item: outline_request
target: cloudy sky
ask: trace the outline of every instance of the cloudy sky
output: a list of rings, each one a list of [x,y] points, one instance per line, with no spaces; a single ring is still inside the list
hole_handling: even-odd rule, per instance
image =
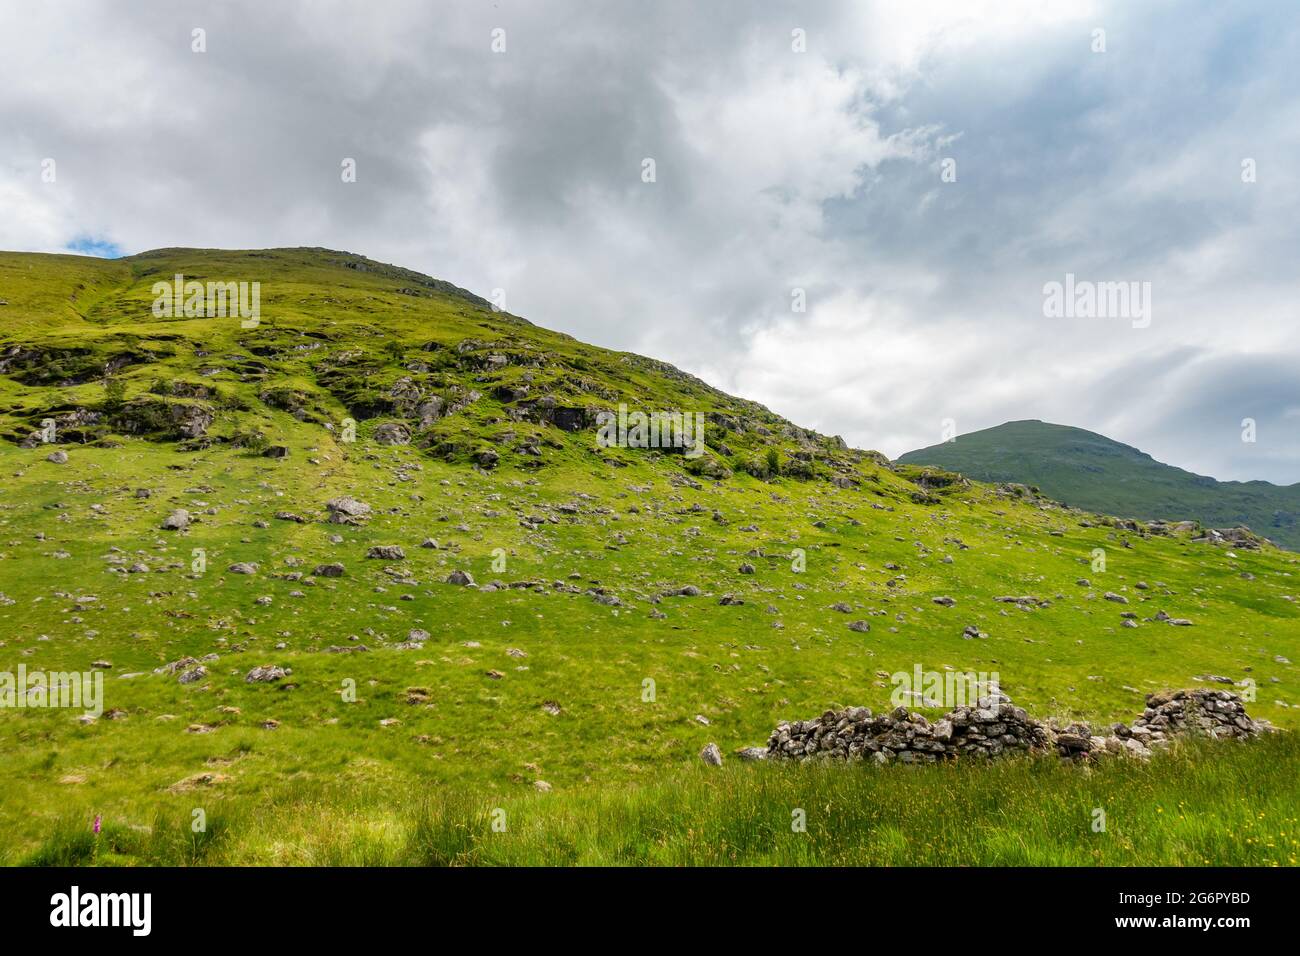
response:
[[[939,441],[945,418],[963,433],[1013,419],[1038,418],[1097,430],[1169,462],[1220,478],[1300,482],[1300,96],[1300,13],[1293,3],[914,0],[731,3],[534,0],[77,3],[71,1],[0,7],[0,249],[118,255],[164,246],[232,247],[327,246],[414,268],[485,294],[504,288],[508,310],[599,345],[658,356],[801,423],[891,455]],[[1044,315],[1045,284],[1077,281],[1150,283],[1150,317]],[[343,158],[356,159],[357,182],[342,183]],[[41,182],[45,158],[56,159],[57,182]],[[1244,418],[1257,422],[1257,442],[1242,442]],[[194,52],[194,29],[203,29],[207,52]]]

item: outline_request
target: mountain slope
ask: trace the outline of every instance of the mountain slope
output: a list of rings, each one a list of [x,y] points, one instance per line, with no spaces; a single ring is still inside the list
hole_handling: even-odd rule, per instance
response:
[[[162,250],[116,261],[0,252],[0,671],[103,672],[104,714],[85,723],[75,710],[0,709],[0,860],[28,860],[65,818],[134,831],[175,818],[177,846],[192,847],[191,810],[300,821],[239,858],[255,862],[356,861],[377,833],[354,807],[359,793],[465,795],[529,812],[546,794],[650,784],[693,764],[710,740],[727,752],[765,741],[775,724],[848,704],[890,709],[895,674],[951,669],[999,673],[1001,688],[1035,716],[1129,721],[1150,691],[1257,681],[1252,713],[1282,726],[1300,726],[1296,557],[1273,548],[1224,549],[1145,531],[847,447],[652,359],[597,348],[502,313],[454,286],[342,252],[284,248],[258,251]],[[617,406],[704,414],[706,452],[597,445],[595,416]],[[174,277],[261,283],[261,319],[154,316],[152,285]],[[317,858],[302,847],[326,839]]]
[[[591,347],[492,309],[487,301],[444,282],[346,253],[298,249],[249,252],[159,250],[108,262],[77,257],[0,254],[0,377],[0,436],[21,442],[50,417],[79,444],[95,444],[116,433],[187,439],[190,451],[236,438],[226,425],[278,435],[287,412],[298,422],[337,424],[344,419],[401,425],[416,442],[445,458],[466,461],[501,444],[574,446],[567,436],[582,429],[585,449],[596,412],[629,401],[646,410],[708,410],[711,453],[689,463],[694,473],[723,475],[736,468],[765,473],[769,446],[789,452],[788,470],[803,473],[848,471],[861,454],[848,455],[841,442],[798,428],[755,403],[733,398],[660,361]],[[155,318],[151,287],[176,275],[201,282],[259,282],[262,317],[253,330],[230,318]],[[108,380],[116,379],[124,393],[104,408]],[[551,456],[529,454],[523,463],[545,467]]]
[[[1137,519],[1196,520],[1210,527],[1246,526],[1293,550],[1300,548],[1300,484],[1282,487],[1265,482],[1222,482],[1158,462],[1141,451],[1086,430],[1033,420],[1012,422],[960,436],[955,440],[900,455],[898,462],[951,469],[978,480],[1032,485],[1055,499],[1090,510]]]

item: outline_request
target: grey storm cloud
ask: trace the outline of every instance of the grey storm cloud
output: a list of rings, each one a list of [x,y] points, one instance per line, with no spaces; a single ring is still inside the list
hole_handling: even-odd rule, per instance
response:
[[[1300,18],[1287,2],[1249,5],[991,0],[916,3],[590,4],[568,1],[304,3],[72,2],[0,9],[0,248],[59,252],[91,239],[131,252],[162,246],[328,246],[406,265],[484,293],[503,288],[510,311],[601,345],[655,355],[810,426],[892,455],[937,441],[945,418],[967,432],[1009,419],[1040,418],[1097,430],[1188,469],[1222,478],[1300,480],[1300,401],[1295,384],[1300,332],[1295,313],[1300,131],[1290,65],[1300,59]],[[1144,329],[1118,318],[1052,319],[1043,314],[1043,286],[1065,277],[1151,282],[1153,322]],[[40,162],[57,160],[58,183],[41,183]],[[1241,442],[1242,419],[1258,421],[1258,442]],[[357,183],[340,181],[342,159],[356,159]],[[205,30],[207,52],[191,52],[193,30]],[[655,160],[655,182],[642,182],[644,159]],[[1256,182],[1241,181],[1245,159],[1255,162]],[[944,159],[955,160],[956,182],[943,181]],[[504,30],[505,52],[491,50],[494,29]]]

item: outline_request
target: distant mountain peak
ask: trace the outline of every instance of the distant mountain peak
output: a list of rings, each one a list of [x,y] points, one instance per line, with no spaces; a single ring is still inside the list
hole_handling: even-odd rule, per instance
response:
[[[1290,548],[1300,549],[1300,485],[1280,486],[1261,481],[1223,482],[1160,462],[1139,449],[1082,428],[1026,418],[958,436],[954,440],[908,452],[897,459],[900,463],[938,466],[978,480],[1030,484],[1054,499],[1090,510],[1137,519],[1198,520],[1207,526],[1227,527],[1243,525]]]

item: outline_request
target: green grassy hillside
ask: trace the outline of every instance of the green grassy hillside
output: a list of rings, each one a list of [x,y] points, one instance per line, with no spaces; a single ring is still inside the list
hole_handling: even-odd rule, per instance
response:
[[[1195,520],[1214,528],[1245,526],[1292,550],[1300,550],[1300,485],[1278,486],[1264,481],[1222,482],[1158,462],[1136,449],[1083,429],[1035,421],[1017,421],[959,436],[952,441],[905,453],[897,461],[953,470],[980,481],[1015,482],[1038,487],[1042,493],[1072,505],[1104,513],[1147,520]]]
[[[148,849],[157,820],[185,821],[201,808],[234,860],[304,862],[304,846],[333,839],[344,816],[353,847],[390,843],[417,814],[416,798],[522,808],[517,826],[563,825],[614,792],[648,801],[678,774],[695,774],[701,747],[762,745],[775,723],[848,704],[888,708],[891,673],[923,668],[998,671],[1003,690],[1036,716],[1128,721],[1151,690],[1253,680],[1260,690],[1250,712],[1283,727],[1300,727],[1297,557],[1274,548],[1230,549],[1130,526],[844,446],[654,360],[595,348],[503,313],[454,286],[345,253],[304,249],[243,252],[164,250],[110,262],[74,257],[0,253],[0,671],[104,671],[105,715],[89,723],[70,710],[0,708],[0,860],[55,860],[97,814],[126,847],[119,861],[171,859]],[[704,456],[596,445],[594,415],[622,403],[647,411],[698,411],[708,415]],[[233,318],[154,318],[151,285],[172,277],[261,282],[261,324],[249,329]],[[327,500],[358,498],[371,509],[358,524],[330,523]],[[245,680],[260,664],[289,669],[278,682]],[[996,807],[972,807],[971,825],[998,826]],[[177,508],[192,518],[184,531],[161,527]],[[387,795],[385,813],[349,815]],[[453,571],[470,572],[476,587],[446,583]],[[827,800],[856,799],[852,788],[827,791]],[[32,438],[52,419],[54,444]],[[1034,595],[1036,603],[997,602],[1004,595]],[[1246,862],[1280,862],[1261,849]],[[1160,610],[1193,626],[1163,624]]]

